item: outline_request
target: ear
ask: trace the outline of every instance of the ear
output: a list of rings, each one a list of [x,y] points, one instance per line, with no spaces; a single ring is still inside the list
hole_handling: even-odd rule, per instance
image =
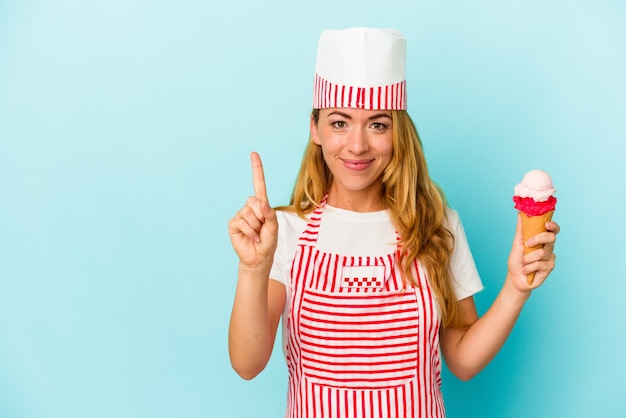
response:
[[[312,142],[317,145],[321,145],[321,143],[319,139],[318,128],[313,116],[314,115],[311,115],[310,120],[310,134]]]

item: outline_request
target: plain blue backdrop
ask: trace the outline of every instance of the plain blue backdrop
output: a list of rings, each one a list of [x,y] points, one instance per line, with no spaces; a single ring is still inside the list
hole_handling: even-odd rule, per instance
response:
[[[281,417],[286,399],[286,369],[278,348],[265,372],[249,383],[231,370],[227,353],[227,330],[238,265],[227,235],[226,222],[252,192],[248,153],[255,149],[264,157],[270,202],[275,205],[287,203],[307,136],[317,38],[322,29],[367,26],[399,28],[408,38],[408,107],[424,142],[431,173],[461,215],[486,289],[475,297],[480,311],[485,312],[501,287],[516,218],[511,199],[513,187],[526,171],[537,167],[552,173],[559,201],[555,218],[562,228],[557,247],[557,267],[548,282],[532,296],[506,345],[492,363],[472,381],[461,382],[445,370],[443,388],[449,417],[622,417],[626,412],[625,253],[626,25],[626,4],[622,1],[379,1],[367,0],[300,2],[282,0],[182,1],[112,0],[0,1],[0,418],[50,418]]]

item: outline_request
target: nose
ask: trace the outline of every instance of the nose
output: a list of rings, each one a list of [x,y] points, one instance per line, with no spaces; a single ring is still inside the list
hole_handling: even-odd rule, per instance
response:
[[[369,149],[369,142],[366,130],[362,127],[356,125],[350,132],[347,139],[347,147],[349,151],[356,155],[358,155],[367,152]]]

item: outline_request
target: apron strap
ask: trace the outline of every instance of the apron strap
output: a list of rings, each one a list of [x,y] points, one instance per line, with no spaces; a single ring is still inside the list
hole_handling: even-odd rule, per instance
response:
[[[304,230],[300,236],[298,240],[298,246],[304,246],[315,247],[317,242],[320,224],[321,224],[321,217],[327,200],[328,194],[326,193],[320,203],[311,214],[309,221],[306,226]]]

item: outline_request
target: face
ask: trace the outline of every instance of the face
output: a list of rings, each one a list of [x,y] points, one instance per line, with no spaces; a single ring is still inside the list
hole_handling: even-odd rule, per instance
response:
[[[311,120],[311,138],[314,143],[321,146],[323,155],[326,163],[333,175],[333,180],[329,192],[329,204],[333,204],[330,199],[342,201],[347,198],[352,200],[381,202],[382,193],[382,174],[391,160],[393,151],[392,136],[392,120],[391,111],[367,110],[340,108],[320,109],[318,124]]]

